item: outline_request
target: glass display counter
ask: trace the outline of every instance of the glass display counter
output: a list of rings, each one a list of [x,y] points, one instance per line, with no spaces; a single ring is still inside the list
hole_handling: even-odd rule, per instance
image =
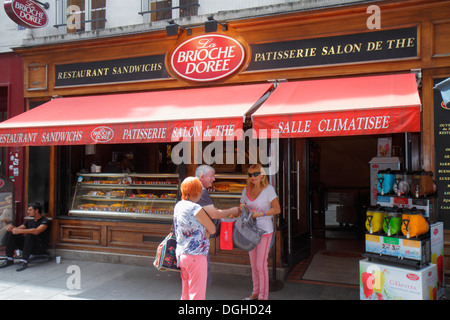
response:
[[[208,190],[211,198],[216,208],[223,209],[239,206],[242,190],[246,187],[248,175],[224,174],[215,174],[215,181],[212,188]]]
[[[140,174],[78,173],[78,177],[71,208],[69,211],[70,216],[115,218],[134,219],[160,219],[171,220],[173,217],[173,209],[178,199],[179,179],[177,174]]]

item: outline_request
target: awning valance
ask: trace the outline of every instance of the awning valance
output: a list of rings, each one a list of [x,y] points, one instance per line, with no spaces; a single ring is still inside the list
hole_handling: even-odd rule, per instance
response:
[[[383,134],[420,131],[420,100],[414,74],[396,74],[390,75],[289,82],[280,83],[263,105],[252,115],[254,134],[261,138],[276,136],[281,138],[341,136],[356,135]]]
[[[209,141],[226,139],[235,136],[239,139],[239,133],[243,127],[244,116],[265,93],[271,88],[272,84],[252,84],[254,85],[230,86],[121,94],[57,98],[33,109],[0,123],[0,146],[78,145],[104,143],[132,143],[175,142],[185,140]]]

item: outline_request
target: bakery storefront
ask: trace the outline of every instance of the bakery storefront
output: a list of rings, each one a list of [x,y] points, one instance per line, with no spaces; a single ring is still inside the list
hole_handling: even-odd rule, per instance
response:
[[[227,21],[228,29],[206,34],[202,26],[191,26],[192,36],[181,30],[176,36],[167,36],[164,30],[102,39],[17,48],[24,61],[25,95],[29,111],[0,124],[0,144],[5,147],[15,144],[27,146],[28,180],[48,178],[48,188],[40,200],[46,203],[48,215],[53,218],[52,242],[55,249],[101,256],[104,252],[122,262],[126,255],[152,259],[157,246],[170,229],[172,209],[177,200],[179,182],[185,175],[191,175],[199,163],[212,163],[216,170],[216,186],[211,192],[218,208],[236,205],[246,181],[245,170],[249,163],[256,160],[269,167],[282,204],[282,212],[277,220],[276,262],[278,266],[291,265],[309,255],[312,238],[327,238],[329,229],[323,204],[332,203],[330,195],[341,195],[338,224],[348,224],[354,240],[363,244],[365,206],[369,205],[371,191],[369,161],[389,146],[391,158],[398,158],[403,169],[435,171],[434,118],[435,80],[450,76],[450,46],[446,40],[450,31],[450,5],[437,1],[377,2],[382,11],[382,24],[380,29],[369,29],[367,6],[358,5],[292,13],[258,18]],[[220,250],[219,240],[213,240],[211,261],[248,265],[248,254],[239,250]],[[32,154],[45,154],[45,163],[37,159]],[[444,210],[439,212],[439,221],[448,219]],[[379,146],[380,139],[386,139],[386,143]]]

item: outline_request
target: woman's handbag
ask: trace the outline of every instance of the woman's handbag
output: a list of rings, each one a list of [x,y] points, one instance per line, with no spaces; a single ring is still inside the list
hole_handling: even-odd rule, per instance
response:
[[[177,267],[176,250],[176,244],[177,246],[176,238],[173,232],[170,232],[166,237],[159,245],[157,249],[155,259],[153,263],[154,267],[160,271],[180,271],[180,267]]]
[[[234,226],[233,233],[233,242],[235,246],[247,252],[253,250],[256,246],[261,240],[261,236],[266,232],[256,226],[256,221],[251,218],[251,213],[243,206],[241,214],[236,221]]]
[[[220,237],[220,249],[223,250],[233,250],[233,238],[232,240],[233,232],[233,228],[235,223],[235,219],[234,219],[230,221],[224,219],[223,218],[221,222]]]

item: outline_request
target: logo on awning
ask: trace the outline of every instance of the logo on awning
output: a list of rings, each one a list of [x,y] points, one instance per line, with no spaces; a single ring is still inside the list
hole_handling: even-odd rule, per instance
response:
[[[95,128],[91,133],[91,137],[95,142],[104,143],[109,141],[113,139],[114,135],[114,131],[110,128],[106,126],[102,126]]]
[[[180,44],[173,52],[170,61],[172,70],[179,76],[184,79],[201,82],[218,80],[226,77],[237,71],[241,66],[245,57],[245,51],[242,45],[236,40],[228,36],[216,34],[207,34],[192,38]]]

